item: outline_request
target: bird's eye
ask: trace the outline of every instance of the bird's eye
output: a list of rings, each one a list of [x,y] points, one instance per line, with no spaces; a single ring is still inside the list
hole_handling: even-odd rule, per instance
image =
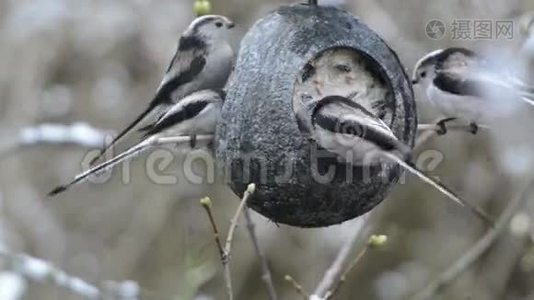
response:
[[[217,22],[215,23],[216,27],[220,27],[219,28],[223,26],[223,23],[221,22]]]
[[[420,74],[421,78],[425,78],[426,76],[426,72],[423,72]]]
[[[335,66],[335,69],[341,72],[348,73],[352,70],[351,69],[348,65],[342,64],[340,64]]]

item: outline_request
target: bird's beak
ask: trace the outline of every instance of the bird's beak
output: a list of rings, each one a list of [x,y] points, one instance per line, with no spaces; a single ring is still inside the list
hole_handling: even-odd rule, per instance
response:
[[[235,27],[235,23],[231,22],[233,23],[229,23],[227,26],[228,29],[234,28]]]

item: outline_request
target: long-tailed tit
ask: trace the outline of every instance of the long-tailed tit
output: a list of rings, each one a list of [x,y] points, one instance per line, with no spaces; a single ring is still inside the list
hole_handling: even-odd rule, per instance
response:
[[[473,133],[477,132],[477,122],[486,121],[505,116],[514,108],[515,104],[509,99],[520,99],[531,105],[534,105],[534,90],[509,73],[494,68],[484,59],[471,50],[463,48],[448,48],[434,51],[426,55],[417,62],[414,68],[412,82],[421,86],[429,102],[448,118],[437,123],[440,127],[438,133],[442,134],[446,133],[445,123],[452,120],[459,118],[469,121]]]
[[[399,140],[385,123],[361,105],[349,99],[339,96],[328,96],[312,104],[311,109],[307,110],[311,115],[304,110],[296,115],[301,130],[307,137],[326,150],[335,154],[339,161],[350,165],[367,167],[382,162],[387,161],[395,163],[416,176],[462,206],[468,206],[479,218],[491,223],[491,218],[479,208],[470,205],[437,180],[432,179],[410,163],[411,157],[411,149]]]
[[[233,62],[233,51],[228,41],[229,34],[235,24],[226,17],[218,15],[205,15],[194,20],[180,38],[178,44],[176,52],[170,63],[158,88],[155,95],[145,110],[129,125],[110,142],[92,162],[97,160],[111,147],[139,124],[146,119],[154,119],[149,117],[153,114],[158,117],[168,106],[172,105],[193,92],[205,89],[219,89],[223,88],[231,71]]]
[[[68,184],[59,186],[50,192],[48,196],[53,196],[65,191],[72,186],[83,182],[91,175],[107,170],[150,147],[157,145],[157,140],[164,137],[185,136],[190,136],[193,141],[196,135],[207,134],[213,134],[215,130],[225,96],[223,91],[216,92],[212,90],[203,90],[191,94],[175,104],[153,124],[146,126],[144,139],[139,143],[113,158],[78,175]]]

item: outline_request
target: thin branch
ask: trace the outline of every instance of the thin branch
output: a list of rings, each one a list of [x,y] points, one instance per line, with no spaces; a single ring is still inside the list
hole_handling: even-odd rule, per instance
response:
[[[424,144],[431,138],[437,134],[436,130],[425,130],[419,134],[416,139],[414,146],[414,150],[416,150],[422,146]],[[441,119],[442,121],[443,117],[439,117],[434,120],[431,124],[437,124]],[[419,124],[418,127],[419,129]]]
[[[50,282],[57,286],[65,289],[73,293],[86,299],[99,299],[102,293],[95,285],[88,283],[77,277],[70,275],[54,266],[49,262],[23,254],[13,254],[3,250],[0,250],[0,259],[9,263],[9,268],[13,272],[33,281],[40,282]]]
[[[419,124],[417,128],[418,131],[434,131],[436,132],[441,129],[437,124]],[[447,130],[470,131],[471,129],[472,128],[468,125],[460,124],[449,124],[446,126]],[[490,129],[490,127],[486,125],[477,125],[479,129]]]
[[[219,233],[211,211],[211,200],[208,198],[203,198],[201,201],[202,206],[206,209],[213,229],[216,243],[220,254],[221,260],[224,270],[224,277],[228,298],[233,300],[233,294],[230,265],[232,244],[234,233],[238,223],[239,217],[244,209],[249,198],[255,192],[255,184],[249,184],[237,209],[231,221],[224,249],[219,238]]]
[[[200,200],[201,205],[205,208],[205,209],[211,224],[214,235],[215,242],[217,246],[220,255],[221,261],[225,261],[227,259],[220,239],[220,235],[215,221],[211,210],[212,204],[210,197],[206,197]]]
[[[358,263],[361,259],[368,251],[369,247],[367,246],[360,251],[352,262],[342,275],[341,275],[339,279],[334,285],[334,286],[331,291],[328,291],[324,297],[324,299],[330,299],[336,294],[340,287],[345,281],[348,275]]]
[[[533,180],[528,180],[529,184],[522,188],[520,192],[513,198],[495,223],[495,227],[488,230],[486,234],[477,241],[472,248],[471,248],[454,263],[431,282],[422,290],[415,295],[412,299],[422,300],[425,299],[432,299],[435,294],[461,274],[482,256],[505,230],[510,220],[513,216],[522,206],[527,199],[526,194]]]
[[[160,137],[155,140],[153,145],[178,144],[192,141],[190,136],[173,136],[171,137]],[[209,141],[213,140],[214,136],[215,135],[208,134],[204,135],[198,135],[196,136],[196,140],[197,142],[202,141]]]
[[[437,135],[436,131],[430,130],[426,131],[423,131],[416,139],[414,146],[414,151],[419,149],[420,148],[429,140],[436,135]]]
[[[256,253],[260,260],[262,272],[262,278],[267,288],[269,295],[269,300],[276,300],[278,299],[277,295],[276,290],[273,283],[270,269],[265,255],[262,249],[259,244],[259,242],[254,229],[255,226],[253,222],[248,209],[245,209],[244,213],[248,231]]]
[[[328,268],[313,294],[316,298],[323,299],[325,294],[330,291],[337,281],[343,271],[344,267],[346,264],[354,246],[356,242],[361,235],[362,228],[366,222],[369,215],[368,213],[367,215],[360,217],[362,223],[361,227],[354,231],[353,235],[349,237],[341,247],[332,265]]]
[[[17,152],[18,150],[29,147],[34,147],[44,145],[76,145],[88,148],[95,148],[101,146],[106,136],[110,134],[110,131],[105,130],[93,127],[84,122],[78,122],[69,125],[65,124],[61,124],[47,123],[36,126],[21,129],[13,137],[5,139],[4,143],[0,148],[0,158],[6,157]]]
[[[415,144],[414,149],[418,149],[431,138],[436,135],[440,127],[436,124],[444,117],[440,117],[433,122],[429,124],[419,124],[417,129],[420,133],[416,140]],[[455,124],[449,124],[445,127],[449,130],[463,130],[468,131],[471,129],[469,125]],[[490,127],[486,125],[477,125],[481,129],[490,129]]]
[[[284,279],[288,282],[291,283],[296,292],[300,295],[305,299],[308,299],[309,297],[308,293],[303,289],[302,285],[297,282],[294,278],[289,275],[285,275]]]
[[[342,246],[339,251],[333,263],[325,273],[322,279],[317,287],[314,292],[314,295],[316,295],[322,299],[325,294],[335,285],[343,270],[344,266],[347,262],[354,245],[358,239],[359,235],[355,234],[348,239]]]
[[[339,279],[334,285],[332,289],[325,294],[324,299],[330,299],[336,294],[340,287],[345,281],[348,274],[352,271],[365,255],[368,251],[368,250],[373,248],[382,247],[387,241],[387,236],[383,235],[372,235],[369,239],[366,245],[356,256],[352,261],[347,269],[343,273]]]
[[[237,226],[239,218],[250,196],[254,193],[255,189],[255,184],[249,184],[237,209],[233,217],[229,228],[225,246],[224,250],[225,258],[222,262],[224,267],[224,274],[228,296],[230,300],[233,300],[233,295],[231,279],[231,272],[230,265],[232,245],[234,233]]]
[[[41,283],[49,283],[66,290],[84,299],[97,300],[105,299],[114,300],[130,300],[147,299],[151,294],[157,296],[157,299],[165,299],[141,288],[137,282],[128,280],[120,282],[106,281],[99,285],[92,284],[76,276],[74,276],[56,267],[50,262],[25,254],[13,253],[0,247],[0,261],[5,262],[2,266],[6,268],[7,272],[30,281]]]

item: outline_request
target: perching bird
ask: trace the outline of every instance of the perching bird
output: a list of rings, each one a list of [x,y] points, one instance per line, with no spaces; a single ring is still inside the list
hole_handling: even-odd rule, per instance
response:
[[[409,158],[410,154],[410,148],[399,141],[388,126],[380,119],[361,105],[347,98],[339,96],[328,96],[318,101],[311,112],[311,130],[307,131],[312,134],[311,138],[317,142],[320,146],[337,155],[339,161],[353,165],[366,165],[375,163],[381,158],[377,155],[372,155],[377,149],[393,152],[405,160]]]
[[[509,115],[515,107],[515,103],[508,100],[520,99],[531,105],[534,105],[534,89],[503,70],[496,71],[486,60],[469,49],[461,48],[448,48],[434,51],[426,55],[417,62],[414,68],[412,82],[421,86],[429,102],[448,118],[437,122],[441,129],[437,132],[441,134],[446,133],[445,123],[458,118],[464,119],[470,122],[472,132],[476,133],[478,128],[477,123],[481,121],[486,121]]]
[[[359,104],[349,99],[339,96],[328,96],[312,104],[311,109],[299,111],[296,116],[299,123],[300,130],[311,140],[329,152],[334,153],[340,162],[352,165],[365,167],[375,165],[380,162],[388,161],[398,164],[403,168],[438,190],[452,200],[463,206],[467,206],[478,216],[491,224],[491,218],[479,208],[470,205],[438,181],[431,179],[411,163],[411,149],[396,137],[392,131],[385,123]]]
[[[227,17],[216,15],[205,15],[194,20],[180,38],[176,51],[153,98],[146,109],[129,125],[114,138],[106,147],[101,150],[100,155],[95,158],[92,163],[99,159],[106,151],[143,121],[150,120],[160,116],[167,108],[193,92],[205,89],[219,89],[223,88],[231,71],[233,63],[233,51],[228,41],[229,34],[235,24]]]
[[[154,123],[146,127],[144,139],[139,143],[113,158],[78,175],[68,184],[59,186],[49,193],[49,196],[53,196],[65,191],[72,186],[82,182],[92,175],[106,170],[152,146],[157,146],[157,139],[165,137],[184,136],[191,136],[192,140],[196,135],[207,134],[213,134],[215,130],[225,96],[223,91],[203,90],[191,94],[172,106],[169,110]]]

